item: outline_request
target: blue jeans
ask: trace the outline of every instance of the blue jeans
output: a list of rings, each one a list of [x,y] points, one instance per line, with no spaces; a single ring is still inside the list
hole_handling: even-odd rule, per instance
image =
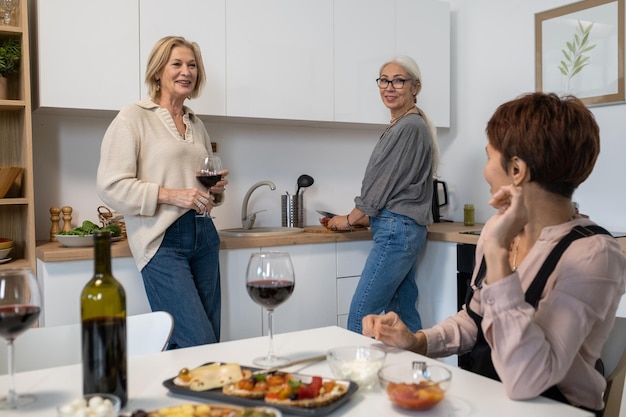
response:
[[[169,312],[174,317],[174,327],[168,348],[179,348],[219,342],[221,314],[221,297],[219,259],[219,251],[220,241],[219,236],[211,218],[195,216],[195,211],[188,211],[167,229],[162,243],[157,252],[141,272],[150,306],[153,311],[163,310]]]
[[[362,333],[362,318],[366,315],[392,311],[396,312],[411,331],[415,332],[422,328],[420,316],[416,308],[418,290],[415,278],[417,267],[418,256],[426,240],[427,232],[426,227],[418,224],[410,218],[383,209],[378,216],[370,218],[370,225],[373,236],[373,247],[367,259],[354,295],[352,299],[348,320],[348,329],[358,333]]]

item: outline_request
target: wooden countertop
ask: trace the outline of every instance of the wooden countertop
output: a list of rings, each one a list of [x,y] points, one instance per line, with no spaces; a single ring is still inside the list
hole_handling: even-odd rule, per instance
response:
[[[304,227],[306,232],[282,236],[256,237],[221,237],[221,250],[261,247],[283,246],[294,245],[371,240],[372,236],[369,229],[349,232],[334,232],[326,231],[320,226]],[[37,243],[36,254],[38,259],[44,262],[55,262],[93,259],[93,247],[66,248],[57,242],[42,241]],[[458,232],[481,230],[483,224],[477,224],[471,227],[465,226],[461,223],[451,222],[440,222],[428,227],[428,240],[457,243],[476,244],[478,240],[478,235],[464,234]],[[112,257],[128,257],[132,256],[126,240],[112,243]],[[626,238],[617,239],[626,254]]]

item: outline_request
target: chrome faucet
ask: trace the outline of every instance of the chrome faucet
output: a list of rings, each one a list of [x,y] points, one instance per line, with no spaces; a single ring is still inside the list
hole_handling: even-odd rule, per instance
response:
[[[248,207],[249,199],[253,191],[261,186],[266,185],[272,190],[277,189],[274,183],[270,181],[261,181],[254,184],[247,192],[244,197],[242,205],[242,212],[241,216],[242,220],[242,225],[243,229],[251,229],[256,219],[256,214],[265,210],[258,211],[248,214]]]

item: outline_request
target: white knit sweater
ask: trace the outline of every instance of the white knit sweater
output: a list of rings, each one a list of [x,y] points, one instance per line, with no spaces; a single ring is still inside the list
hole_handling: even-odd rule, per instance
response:
[[[195,176],[196,159],[211,151],[209,136],[204,125],[189,108],[185,107],[184,121],[187,128],[184,139],[179,133],[168,111],[146,98],[122,109],[109,126],[102,141],[100,161],[97,173],[97,192],[105,204],[124,215],[129,245],[138,269],[142,270],[159,248],[167,228],[189,209],[157,203],[159,187],[175,189],[197,188],[199,184]]]

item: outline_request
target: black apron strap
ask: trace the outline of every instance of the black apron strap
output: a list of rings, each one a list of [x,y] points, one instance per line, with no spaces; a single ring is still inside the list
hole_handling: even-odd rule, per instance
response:
[[[562,255],[572,242],[580,238],[587,237],[596,234],[606,234],[610,235],[610,233],[600,226],[576,226],[556,245],[544,262],[533,281],[525,293],[525,300],[536,309],[548,279],[555,268]]]

